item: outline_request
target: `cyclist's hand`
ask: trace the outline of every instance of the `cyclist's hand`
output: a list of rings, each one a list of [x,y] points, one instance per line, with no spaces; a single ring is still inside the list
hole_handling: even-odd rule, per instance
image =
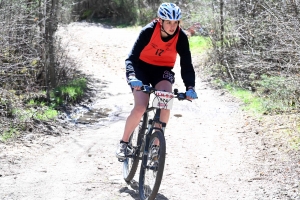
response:
[[[197,99],[197,97],[198,99],[197,94],[194,90],[195,89],[188,89],[190,90],[186,91],[186,98],[190,100]]]
[[[143,83],[141,81],[134,77],[135,78],[131,78],[128,82],[128,85],[129,83],[131,87],[137,90],[140,90],[143,85]]]

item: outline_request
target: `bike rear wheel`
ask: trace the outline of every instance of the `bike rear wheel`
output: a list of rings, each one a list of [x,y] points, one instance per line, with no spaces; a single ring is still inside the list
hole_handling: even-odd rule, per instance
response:
[[[139,147],[141,146],[142,140],[142,134],[140,134],[141,129],[142,131],[143,120],[141,120],[139,124],[136,128],[131,135],[129,139],[128,147],[133,153],[124,160],[123,165],[123,176],[124,180],[128,183],[133,179],[137,169],[139,162],[139,151],[140,153]]]
[[[151,135],[149,144],[148,149],[148,153],[146,163],[145,163],[144,159],[140,170],[139,185],[139,190],[140,198],[143,200],[147,199],[148,200],[154,200],[158,192],[161,182],[163,174],[165,161],[166,149],[166,144],[164,136],[162,132],[160,131],[156,131]]]

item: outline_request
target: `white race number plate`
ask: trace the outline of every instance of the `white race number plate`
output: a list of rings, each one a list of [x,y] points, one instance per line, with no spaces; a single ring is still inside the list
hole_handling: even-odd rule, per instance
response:
[[[174,94],[169,92],[159,91],[155,91],[155,95],[153,96],[155,96],[153,100],[153,107],[164,109],[166,109],[170,110],[172,108],[173,104],[173,102]]]

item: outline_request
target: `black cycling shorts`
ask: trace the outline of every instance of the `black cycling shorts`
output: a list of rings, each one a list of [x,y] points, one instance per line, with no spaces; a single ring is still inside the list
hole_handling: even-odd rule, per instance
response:
[[[135,70],[135,74],[136,78],[140,80],[145,85],[150,85],[153,87],[155,87],[157,83],[158,83],[163,80],[165,80],[169,81],[172,85],[175,81],[175,74],[170,67],[165,67],[147,66],[143,66],[141,67],[137,67]]]

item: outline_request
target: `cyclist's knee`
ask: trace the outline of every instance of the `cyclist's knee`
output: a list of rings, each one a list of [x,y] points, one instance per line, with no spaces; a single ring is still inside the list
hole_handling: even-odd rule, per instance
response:
[[[166,80],[164,80],[160,81],[159,83],[157,83],[155,87],[156,89],[168,92],[171,92],[172,90],[172,83],[170,83],[170,82]]]
[[[140,116],[142,116],[146,110],[146,106],[140,106],[142,105],[138,106],[134,106],[134,107],[132,111],[133,114]]]

